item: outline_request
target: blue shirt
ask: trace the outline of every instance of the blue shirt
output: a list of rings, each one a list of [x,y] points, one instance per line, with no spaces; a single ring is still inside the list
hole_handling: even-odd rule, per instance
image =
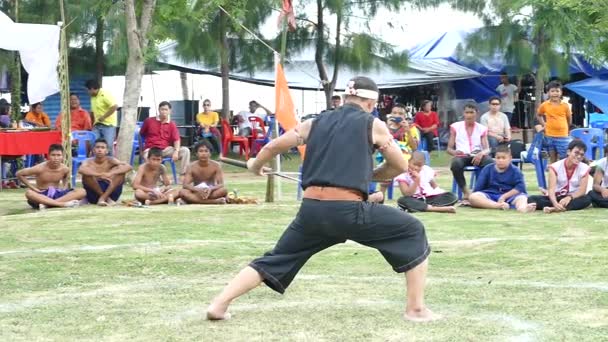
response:
[[[521,193],[525,194],[526,192],[524,177],[520,170],[512,164],[503,172],[498,172],[495,162],[484,167],[480,173],[475,183],[474,192],[481,191],[488,193],[500,194],[501,195],[508,192],[513,189],[517,189]]]

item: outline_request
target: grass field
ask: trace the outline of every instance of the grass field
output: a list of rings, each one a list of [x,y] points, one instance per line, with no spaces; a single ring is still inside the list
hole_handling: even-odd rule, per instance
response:
[[[131,341],[587,341],[608,340],[608,211],[596,209],[550,215],[459,208],[458,214],[416,214],[425,223],[432,249],[427,295],[428,305],[446,318],[429,324],[412,324],[400,319],[404,308],[404,278],[395,274],[376,251],[348,242],[313,256],[283,297],[262,286],[234,303],[232,321],[213,323],[202,319],[207,303],[241,267],[271,247],[298,209],[294,184],[283,183],[283,200],[275,204],[136,208],[101,208],[90,206],[75,209],[38,212],[27,209],[22,190],[6,190],[0,193],[0,341]],[[237,188],[240,195],[264,198],[265,180],[227,169],[229,188]],[[439,180],[443,188],[451,187],[450,173],[443,167]],[[445,165],[445,159],[435,157],[433,165]],[[297,161],[288,163],[288,169],[297,168]]]

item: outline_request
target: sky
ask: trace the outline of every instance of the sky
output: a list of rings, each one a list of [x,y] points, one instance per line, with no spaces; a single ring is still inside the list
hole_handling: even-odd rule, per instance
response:
[[[472,14],[454,10],[447,5],[443,5],[437,8],[424,10],[412,9],[406,9],[396,12],[381,9],[375,19],[370,21],[370,30],[384,40],[393,44],[398,51],[410,48],[420,43],[434,38],[447,31],[460,30],[465,30],[482,27],[483,23],[479,18]],[[362,12],[357,12],[350,18],[351,22],[350,30],[354,32],[360,32],[367,30],[363,24],[367,20]],[[270,17],[262,28],[262,34],[267,37],[276,35],[278,13]],[[298,12],[299,8],[297,0],[295,0],[296,18],[305,14],[311,19],[316,19],[316,6],[312,3],[305,7],[303,11]],[[335,26],[335,16],[329,16],[325,21],[332,26]],[[298,26],[303,22],[297,21]],[[388,24],[390,22],[393,27]]]

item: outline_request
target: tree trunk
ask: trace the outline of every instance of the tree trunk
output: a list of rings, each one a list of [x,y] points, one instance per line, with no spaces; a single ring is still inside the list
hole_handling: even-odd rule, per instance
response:
[[[323,62],[324,51],[325,47],[324,32],[323,2],[322,0],[321,0],[317,0],[317,28],[316,26],[317,34],[316,40],[315,63],[316,63],[320,78],[323,82],[323,89],[325,94],[326,100],[326,107],[328,110],[331,106],[331,97],[333,94],[333,88],[329,81],[328,75],[325,66]]]
[[[544,90],[545,84],[543,77],[539,76],[535,73],[534,78],[535,95],[534,108],[534,113],[537,113],[537,110],[543,101]]]
[[[137,108],[141,90],[141,85],[145,67],[144,52],[147,47],[148,41],[147,37],[152,20],[156,0],[143,0],[139,23],[136,16],[135,0],[125,0],[125,11],[127,32],[127,38],[129,53],[125,78],[125,87],[123,101],[122,115],[118,140],[118,154],[117,158],[120,160],[129,160],[132,150],[133,139],[137,117]]]
[[[101,87],[102,83],[104,71],[104,52],[103,48],[104,38],[104,30],[105,22],[104,17],[100,15],[96,19],[95,42],[95,49],[96,71],[96,79]]]
[[[183,100],[189,100],[189,90],[187,73],[183,72],[180,71],[180,77],[182,92],[182,96]]]
[[[21,65],[19,52],[15,50],[13,57],[13,62],[11,66],[10,74],[11,78],[11,97],[12,119],[17,121],[21,120]],[[16,24],[18,22],[19,8],[19,1],[15,0],[13,10],[13,19]]]
[[[229,120],[230,112],[230,105],[229,82],[229,61],[228,57],[229,47],[228,39],[226,34],[227,30],[226,23],[227,19],[226,14],[222,11],[220,11],[220,27],[221,41],[219,46],[220,48],[220,66],[222,85],[222,112],[221,114],[223,119]]]

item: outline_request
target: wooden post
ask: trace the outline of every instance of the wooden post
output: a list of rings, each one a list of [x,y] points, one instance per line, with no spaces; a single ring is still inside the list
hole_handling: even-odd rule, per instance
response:
[[[59,0],[61,15],[60,48],[60,57],[58,69],[58,73],[60,86],[61,112],[63,116],[61,128],[62,132],[62,144],[64,148],[65,163],[71,171],[72,165],[72,160],[71,139],[70,135],[71,125],[70,95],[69,84],[68,59],[67,37],[66,32],[67,28],[65,24],[65,13],[64,2],[63,0]],[[70,171],[68,180],[71,185],[71,177],[72,173]]]

